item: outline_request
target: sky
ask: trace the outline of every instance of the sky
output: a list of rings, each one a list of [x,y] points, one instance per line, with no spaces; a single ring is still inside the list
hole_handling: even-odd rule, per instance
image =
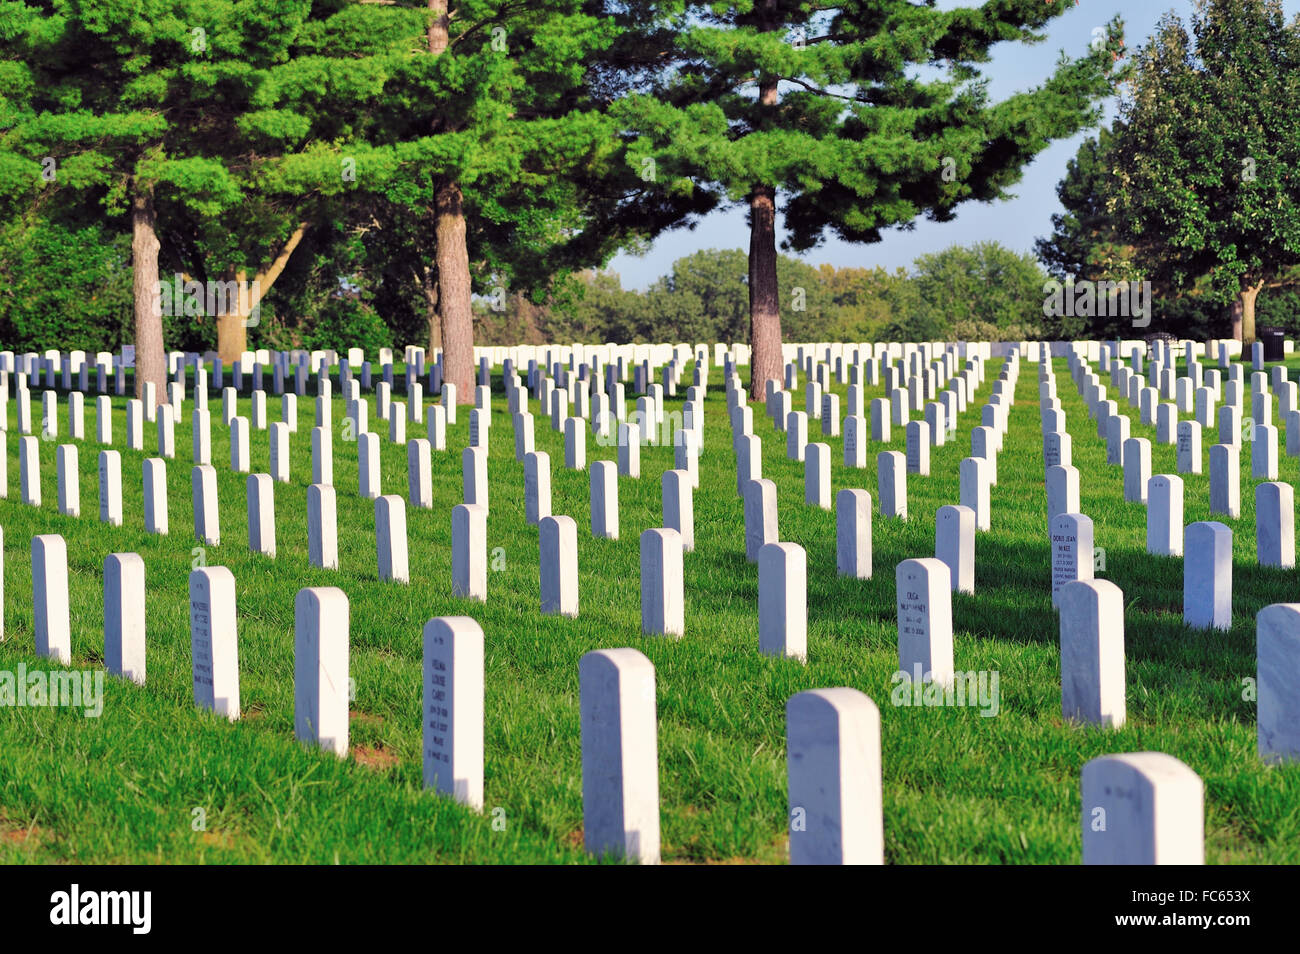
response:
[[[1051,234],[1051,215],[1063,211],[1054,191],[1083,140],[1096,134],[1094,129],[1054,143],[1025,168],[1022,181],[1011,189],[1016,197],[989,204],[973,202],[960,206],[955,220],[943,224],[920,220],[912,231],[889,230],[880,243],[856,244],[829,239],[822,245],[798,257],[816,266],[825,263],[838,267],[910,267],[918,255],[990,239],[1018,252],[1033,253],[1035,239]],[[1101,27],[1118,14],[1124,18],[1126,46],[1133,51],[1150,37],[1160,16],[1172,10],[1189,26],[1194,0],[1078,0],[1077,4],[1046,27],[1046,39],[1036,44],[1000,44],[994,48],[991,62],[982,66],[993,102],[1042,84],[1051,74],[1062,49],[1073,59],[1085,55],[1095,27]],[[703,249],[749,248],[745,209],[734,206],[715,212],[700,221],[694,230],[679,229],[663,233],[644,256],[619,253],[607,267],[620,275],[624,288],[643,289],[670,270],[674,260]],[[946,9],[975,5],[975,0],[940,0],[939,6]],[[1300,12],[1300,0],[1283,0],[1288,19]],[[1115,100],[1106,101],[1104,124],[1109,124],[1117,113]],[[778,218],[778,243],[785,236]]]

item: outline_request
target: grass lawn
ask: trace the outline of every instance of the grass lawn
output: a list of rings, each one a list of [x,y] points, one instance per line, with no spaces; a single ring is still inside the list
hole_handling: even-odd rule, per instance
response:
[[[1080,767],[1096,755],[1155,749],[1187,762],[1206,784],[1206,856],[1209,863],[1300,863],[1300,765],[1265,768],[1256,755],[1254,703],[1243,699],[1243,680],[1255,675],[1254,616],[1265,605],[1297,599],[1297,572],[1259,568],[1254,553],[1254,483],[1243,455],[1241,518],[1234,522],[1233,629],[1199,633],[1182,626],[1182,560],[1145,554],[1145,507],[1123,502],[1121,470],[1105,465],[1105,450],[1061,359],[1054,363],[1081,479],[1081,502],[1107,555],[1104,574],[1124,591],[1128,722],[1119,732],[1067,725],[1060,716],[1058,626],[1052,600],[1036,366],[1023,361],[992,499],[992,530],[976,538],[976,594],[953,596],[956,668],[998,672],[1001,709],[896,707],[889,703],[897,663],[894,568],[904,558],[934,555],[934,511],[958,500],[958,467],[1002,363],[995,360],[954,441],[932,450],[931,477],[908,477],[908,521],[874,518],[874,577],[866,582],[836,578],[834,513],[803,505],[803,465],[786,460],[784,438],[756,404],[754,432],[763,439],[763,474],[778,483],[780,536],[808,553],[808,663],[764,657],[757,650],[757,568],[747,563],[721,369],[712,370],[695,507],[696,552],[685,557],[686,636],[674,641],[640,635],[638,536],[661,523],[659,474],[673,465],[671,447],[642,448],[642,478],[619,480],[621,540],[591,538],[587,473],[564,470],[563,440],[533,403],[537,448],[552,455],[553,511],[579,523],[580,616],[574,620],[539,615],[538,532],[524,521],[523,477],[498,376],[490,441],[489,598],[485,605],[451,597],[450,510],[461,498],[460,450],[468,441],[468,408],[448,430],[448,452],[433,454],[434,509],[408,509],[411,586],[378,581],[372,503],[358,496],[356,445],[341,440],[344,401],[334,399],[334,478],[338,491],[339,571],[313,569],[307,559],[306,503],[314,397],[300,398],[289,485],[275,484],[278,555],[273,561],[248,551],[244,475],[232,473],[218,395],[210,401],[222,542],[199,555],[190,512],[190,410],[187,400],[168,467],[170,536],[149,536],[143,529],[141,463],[156,448],[153,426],[145,425],[146,454],[125,450],[125,399],[113,398],[115,448],[121,450],[125,524],[117,529],[98,522],[94,395],[88,396],[80,458],[82,518],[57,514],[54,442],[41,443],[44,503],[38,510],[20,503],[15,400],[8,402],[9,497],[0,503],[4,540],[4,633],[0,670],[52,666],[33,651],[30,537],[61,533],[69,544],[73,669],[103,667],[103,560],[111,552],[138,552],[147,566],[148,685],[108,679],[103,716],[55,708],[0,708],[0,862],[205,863],[583,862],[578,660],[589,650],[632,645],[656,665],[663,856],[666,863],[781,862],[786,859],[785,701],[803,689],[852,685],[881,707],[886,858],[891,863],[1079,863],[1081,853]],[[429,617],[471,614],[486,633],[485,812],[479,815],[421,788],[421,630]],[[345,761],[307,748],[293,737],[293,606],[299,587],[340,586],[351,600],[352,750]],[[232,725],[193,708],[186,578],[198,557],[231,568],[237,583],[242,718]],[[406,496],[406,449],[389,444],[372,399],[371,428],[381,432],[383,491]],[[833,488],[877,489],[873,443],[864,471],[843,468],[842,439],[809,436],[832,445]],[[1186,475],[1185,522],[1209,519],[1207,432],[1204,475]],[[1175,453],[1122,402],[1135,435],[1152,439],[1152,473],[1175,473]],[[252,471],[270,468],[266,432],[252,432]],[[588,461],[617,456],[588,436]],[[1297,460],[1282,455],[1281,479],[1295,481]],[[895,427],[888,449],[903,450],[903,431]],[[268,396],[268,419],[279,420],[279,399]],[[61,400],[60,441],[67,441],[66,403]]]

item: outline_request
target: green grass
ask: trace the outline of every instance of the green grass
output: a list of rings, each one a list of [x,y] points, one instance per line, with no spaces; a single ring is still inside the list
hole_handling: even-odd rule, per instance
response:
[[[589,650],[632,645],[656,665],[663,856],[667,862],[785,861],[785,701],[801,689],[852,685],[872,697],[881,709],[886,857],[890,863],[1077,863],[1081,856],[1080,769],[1088,759],[1108,753],[1157,749],[1182,759],[1206,781],[1206,859],[1215,864],[1300,862],[1300,766],[1264,768],[1255,752],[1254,704],[1242,699],[1242,679],[1254,676],[1254,613],[1292,597],[1296,573],[1255,566],[1250,464],[1243,462],[1241,519],[1234,521],[1234,626],[1228,633],[1194,632],[1181,624],[1182,561],[1145,555],[1145,507],[1123,503],[1121,469],[1106,466],[1104,449],[1061,360],[1055,366],[1081,480],[1081,502],[1108,557],[1105,574],[1125,591],[1128,722],[1119,732],[1073,726],[1061,721],[1056,617],[1050,602],[1050,568],[1035,366],[1023,362],[992,502],[993,529],[977,538],[976,595],[953,597],[956,667],[999,671],[1001,712],[987,719],[975,708],[906,708],[888,704],[897,662],[894,567],[905,558],[933,555],[934,511],[958,500],[958,467],[1001,364],[995,361],[977,399],[958,423],[958,439],[932,451],[932,477],[908,476],[910,520],[874,519],[874,577],[866,582],[836,578],[834,513],[803,505],[802,465],[786,460],[784,439],[756,404],[755,431],[763,440],[763,473],[778,483],[780,537],[808,550],[809,662],[771,659],[757,653],[757,568],[747,563],[720,368],[713,370],[695,505],[697,551],[686,558],[686,636],[676,641],[640,635],[638,536],[661,523],[659,473],[673,465],[671,447],[645,447],[640,480],[620,479],[620,541],[590,538],[587,473],[563,469],[563,439],[534,408],[538,448],[552,454],[554,510],[578,521],[581,616],[574,620],[539,615],[537,531],[523,522],[523,476],[498,380],[491,435],[489,549],[501,548],[485,606],[450,596],[450,508],[461,499],[460,450],[468,440],[468,411],[449,430],[449,452],[433,454],[435,508],[408,511],[412,585],[378,582],[371,503],[357,496],[356,446],[340,440],[343,401],[334,399],[340,571],[309,567],[305,513],[314,399],[300,399],[289,485],[275,485],[279,555],[273,561],[248,552],[244,476],[229,471],[228,434],[213,400],[213,457],[218,474],[222,543],[207,550],[207,563],[228,566],[236,576],[243,717],[233,725],[193,709],[186,594],[193,549],[188,402],[168,469],[171,536],[144,534],[140,464],[155,444],[147,426],[144,454],[125,451],[125,400],[115,398],[114,432],[123,457],[124,527],[99,524],[92,399],[80,454],[82,518],[57,514],[54,445],[42,444],[44,506],[30,509],[19,502],[16,431],[10,431],[10,496],[0,504],[5,546],[6,640],[0,644],[0,669],[51,665],[33,655],[30,537],[60,532],[69,542],[74,668],[102,667],[102,565],[108,552],[140,552],[148,573],[148,686],[109,679],[102,718],[60,708],[0,708],[0,862],[583,862],[577,661]],[[485,813],[478,815],[420,788],[421,629],[429,617],[473,615],[486,633]],[[299,587],[340,585],[351,601],[352,755],[343,761],[301,746],[293,737],[293,604]],[[842,467],[842,440],[822,438],[814,421],[809,437],[832,445],[833,487],[876,490],[875,445],[862,472]],[[405,450],[389,443],[382,438],[383,491],[406,496]],[[1208,475],[1185,475],[1187,522],[1208,518]],[[1174,473],[1174,446],[1154,445],[1152,473]],[[266,434],[253,431],[252,471],[268,469]],[[588,438],[588,460],[616,456]],[[1294,479],[1296,461],[1282,457],[1283,479]],[[894,427],[890,449],[903,449],[903,429]],[[1134,434],[1154,438],[1131,411]],[[206,831],[195,830],[196,808],[206,813]]]

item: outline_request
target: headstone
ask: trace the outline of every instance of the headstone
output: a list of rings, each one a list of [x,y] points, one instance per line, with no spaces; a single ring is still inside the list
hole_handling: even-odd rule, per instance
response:
[[[807,558],[805,550],[795,543],[771,542],[761,547],[758,558],[759,580],[759,649],[763,654],[789,657],[805,661],[807,653]]]
[[[827,510],[831,509],[831,454],[829,444],[815,443],[807,446],[805,453],[805,473],[804,478],[805,504]],[[925,455],[928,457],[928,446]]]
[[[624,648],[593,651],[583,656],[579,664],[583,778],[583,828],[585,848],[592,855],[624,858],[646,864],[658,864],[660,851],[657,734],[654,666],[636,649]]]
[[[488,565],[487,542],[487,509],[478,505],[457,504],[452,510],[452,592],[454,596],[485,602],[487,597],[487,575]]]
[[[1204,859],[1204,786],[1197,774],[1173,756],[1156,752],[1140,752],[1096,757],[1084,765],[1082,772],[1083,865],[1201,865]]]
[[[878,498],[882,516],[907,520],[907,510],[906,461],[903,454],[896,451],[882,451],[877,458],[878,482]]]
[[[1252,479],[1275,481],[1278,475],[1278,452],[1277,429],[1268,425],[1256,424],[1253,429],[1253,439],[1251,443]]]
[[[269,474],[252,474],[247,478],[246,489],[249,547],[250,551],[274,558],[276,554],[276,527],[274,505],[274,484]]]
[[[844,687],[802,691],[787,701],[787,773],[790,819],[801,818],[802,825],[791,825],[789,844],[790,864],[884,864],[882,765],[879,710],[869,697],[854,688]]]
[[[167,535],[169,531],[166,462],[158,457],[144,460],[142,465],[144,522],[146,533]],[[101,497],[101,515],[103,501]]]
[[[205,409],[196,409],[191,413],[192,427],[192,455],[194,464],[211,464],[211,413]]]
[[[294,708],[295,738],[342,758],[347,755],[349,740],[349,640],[350,606],[344,591],[336,587],[310,587],[298,590],[295,601],[294,680]]]
[[[737,492],[743,499],[745,492],[745,488],[751,480],[761,479],[762,472],[761,439],[752,435],[740,435],[735,440],[735,447],[737,466]]]
[[[329,484],[311,484],[307,490],[309,561],[311,565],[327,569],[339,569],[337,541],[337,506],[335,489]]]
[[[329,431],[325,427],[317,426],[312,429],[311,436],[312,464],[312,484],[333,486],[333,472],[332,439]]]
[[[112,414],[111,399],[105,395],[96,398],[96,440],[102,444],[112,444]]]
[[[374,510],[377,551],[378,575],[379,580],[405,583],[410,582],[405,500],[399,495],[384,495],[375,499]]]
[[[590,508],[592,533],[594,537],[617,540],[619,536],[618,474],[617,465],[610,460],[592,461],[590,472]]]
[[[1295,567],[1294,490],[1291,484],[1282,482],[1270,482],[1256,485],[1255,497],[1257,558],[1260,565],[1289,569]]]
[[[1202,474],[1202,450],[1201,425],[1195,421],[1179,421],[1177,435],[1176,470],[1181,474]]]
[[[250,468],[250,435],[248,418],[236,416],[231,422],[230,429],[230,451],[231,469],[237,473],[248,473]]]
[[[1147,524],[1147,552],[1153,555],[1168,556],[1181,556],[1183,552],[1183,532],[1184,488],[1182,479],[1174,475],[1155,475],[1148,481]]]
[[[643,634],[681,637],[684,633],[684,596],[683,541],[681,535],[673,528],[645,529],[640,538],[641,625]]]
[[[1123,475],[1124,479],[1124,498],[1126,502],[1146,503],[1146,491],[1151,469],[1151,444],[1147,438],[1131,438],[1124,443]]]
[[[143,451],[143,406],[141,401],[137,399],[129,399],[127,403],[127,443],[130,450]]]
[[[906,467],[907,473],[928,476],[930,471],[930,449],[931,445],[929,425],[922,421],[914,421],[907,424],[905,429],[906,441]]]
[[[777,491],[774,481],[760,478],[749,482],[745,487],[744,508],[744,523],[746,560],[757,564],[759,552],[764,545],[778,541],[778,530]]]
[[[104,564],[104,612],[105,668],[111,674],[124,677],[144,686],[146,679],[145,564],[137,553],[116,553],[106,556]]]
[[[872,399],[870,404],[871,426],[871,440],[874,442],[889,443],[891,439],[891,427],[890,402],[884,398]]]
[[[33,535],[31,542],[32,587],[34,610],[34,640],[36,654],[43,658],[52,659],[66,666],[71,663],[70,617],[67,548],[64,538],[59,534]]]
[[[482,811],[484,795],[484,635],[478,623],[468,616],[432,618],[425,626],[423,634],[423,783],[425,787],[449,796],[477,811]]]
[[[532,414],[523,411],[514,415],[513,420],[515,455],[515,461],[522,463],[526,455],[535,450],[535,438],[534,419]]]
[[[1185,529],[1184,582],[1184,623],[1198,629],[1211,628],[1226,630],[1231,627],[1232,567],[1232,532],[1225,524],[1212,521],[1194,522]]]
[[[462,452],[462,478],[464,503],[489,507],[488,486],[488,451],[484,448],[466,447]]]
[[[618,428],[618,461],[619,475],[635,479],[640,478],[640,448],[642,440],[641,428],[636,424],[621,422]]]
[[[119,451],[101,451],[98,456],[99,488],[99,512],[100,520],[113,526],[122,526],[123,522],[121,471],[121,460]]]
[[[1266,762],[1300,762],[1300,695],[1296,688],[1300,683],[1300,603],[1268,605],[1256,616],[1257,688],[1257,739],[1259,756]]]
[[[867,440],[866,419],[861,416],[849,416],[844,420],[843,458],[844,466],[848,468],[866,468],[866,446]]]
[[[1240,514],[1240,469],[1239,450],[1236,445],[1224,444],[1216,444],[1210,448],[1210,514],[1223,514],[1235,520]]]
[[[428,407],[426,426],[426,435],[432,451],[445,451],[447,447],[446,439],[447,421],[447,411],[445,405],[435,404]]]
[[[959,466],[959,497],[961,505],[970,508],[974,515],[976,530],[987,531],[991,529],[991,514],[990,491],[988,475],[989,459],[978,457],[963,458]]]
[[[359,495],[365,500],[373,500],[381,496],[381,449],[378,435],[372,432],[357,434],[358,474]]]
[[[787,451],[787,458],[794,461],[803,462],[807,443],[808,425],[808,415],[804,412],[790,412],[786,419]]]
[[[1107,421],[1107,440],[1106,463],[1110,465],[1120,466],[1123,462],[1123,455],[1124,445],[1130,438],[1130,420],[1122,415],[1114,415]]]
[[[32,436],[24,436],[19,438],[19,454],[21,497],[25,505],[40,507],[42,503],[41,476],[39,461],[39,439]]]
[[[240,717],[240,700],[238,654],[236,626],[236,597],[234,576],[227,567],[211,566],[193,570],[189,577],[190,621],[193,686],[193,697],[196,708],[210,710],[232,722]]]
[[[935,557],[948,567],[951,589],[955,592],[974,594],[975,546],[976,514],[969,506],[946,505],[938,508],[936,515],[936,534]]]
[[[1046,473],[1047,512],[1049,526],[1052,519],[1061,514],[1078,512],[1080,508],[1080,475],[1078,469],[1071,466],[1047,466]]]
[[[839,492],[836,499],[837,543],[837,571],[839,575],[862,579],[870,579],[872,574],[872,503],[870,495],[866,490],[854,489],[844,489]]]
[[[539,524],[541,610],[542,614],[556,614],[572,617],[578,616],[579,604],[576,525],[572,518],[564,515],[550,515],[542,518]]]
[[[173,408],[169,405],[165,404],[159,406],[157,415],[156,429],[158,456],[169,459],[175,457],[175,430]]]
[[[289,430],[288,425],[282,422],[272,422],[269,428],[269,452],[270,476],[275,482],[286,483],[290,482],[289,457]]]
[[[220,539],[216,471],[212,465],[197,465],[191,471],[192,495],[192,505],[195,537],[202,543],[212,546],[219,545]]]
[[[1077,513],[1066,513],[1053,518],[1049,523],[1052,548],[1052,598],[1054,607],[1059,605],[1060,593],[1064,586],[1075,580],[1089,581],[1094,577],[1094,528],[1091,519],[1085,515]]]
[[[987,426],[973,428],[971,436],[972,451],[971,457],[986,460],[987,481],[990,487],[997,485],[997,467],[996,463],[997,449],[997,432],[995,428]]]
[[[289,433],[297,433],[298,425],[297,394],[286,393],[282,395],[281,410],[281,423],[285,424]]]
[[[953,684],[954,672],[951,602],[951,581],[948,567],[943,561],[933,558],[903,560],[896,569],[899,670],[908,680],[926,682],[947,686]]]
[[[1059,433],[1048,433],[1044,438],[1044,462],[1046,466],[1072,466],[1072,437],[1067,433],[1061,432]]]
[[[1062,702],[1062,716],[1067,720],[1118,728],[1124,724],[1126,715],[1125,695],[1123,593],[1114,583],[1104,579],[1074,580],[1062,587],[1059,593]]]
[[[662,514],[665,527],[675,530],[680,535],[683,552],[693,552],[695,548],[693,505],[693,492],[689,474],[683,470],[668,470],[663,472],[661,480],[662,502]]]
[[[57,504],[60,513],[72,517],[80,517],[80,493],[78,451],[76,444],[58,445],[56,452],[57,480]]]
[[[418,438],[407,441],[408,498],[412,507],[423,509],[432,509],[432,488],[430,443],[427,439]]]
[[[537,525],[543,517],[550,515],[552,498],[551,487],[550,458],[546,452],[533,452],[525,456],[524,467],[525,509],[526,522],[530,525]]]

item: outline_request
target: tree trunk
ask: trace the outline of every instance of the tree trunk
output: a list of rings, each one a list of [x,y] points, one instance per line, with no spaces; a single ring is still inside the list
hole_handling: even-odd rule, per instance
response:
[[[1239,309],[1240,315],[1240,326],[1234,321],[1234,332],[1242,343],[1243,349],[1243,358],[1249,358],[1249,351],[1255,340],[1255,310],[1257,297],[1264,284],[1262,280],[1241,289],[1234,310],[1234,320]]]
[[[247,315],[241,307],[234,311],[218,315],[216,319],[217,331],[217,351],[225,367],[231,367],[247,349],[247,336],[246,327]]]
[[[427,29],[427,40],[430,53],[436,56],[444,52],[449,44],[449,25],[448,0],[428,0],[429,22]]]
[[[442,346],[441,319],[438,310],[438,288],[436,283],[433,279],[433,269],[426,267],[421,282],[421,286],[426,302],[426,316],[428,327],[428,340],[427,355],[431,360],[433,356]]]
[[[438,305],[441,317],[443,357],[443,381],[455,384],[458,403],[472,403],[474,399],[473,326],[471,287],[462,192],[454,182],[439,181],[435,197],[436,260],[438,273]]]
[[[235,304],[234,310],[217,314],[218,353],[224,365],[228,366],[239,359],[247,349],[247,328],[258,326],[260,317],[260,303],[281,275],[293,253],[300,244],[310,223],[302,220],[272,261],[257,273],[251,285],[247,282],[247,273],[245,269],[234,270],[233,288],[227,288],[226,300]]]
[[[750,217],[751,239],[748,259],[751,351],[751,399],[760,403],[766,401],[766,381],[770,379],[781,381],[783,358],[776,262],[775,227],[775,190],[767,185],[755,188],[750,198]]]
[[[443,351],[443,382],[455,384],[458,403],[471,403],[474,399],[472,294],[462,192],[453,180],[439,179],[436,185],[434,208],[435,220],[435,259],[438,277],[437,300],[441,323],[441,344]],[[429,52],[435,56],[443,54],[449,46],[448,0],[428,0],[429,21],[427,35]],[[435,132],[441,128],[440,120],[434,120]],[[434,336],[431,328],[430,341],[432,346]]]
[[[146,382],[155,384],[155,403],[166,403],[166,355],[164,350],[158,264],[160,244],[156,234],[152,188],[141,187],[137,183],[132,198],[132,251],[134,318],[134,392],[137,398],[144,399]]]
[[[225,367],[233,366],[247,349],[247,329],[250,316],[255,305],[253,290],[247,286],[247,274],[244,269],[226,273],[226,305],[233,305],[233,310],[218,313],[216,319],[218,342],[218,354]]]
[[[751,353],[751,399],[762,404],[766,402],[766,382],[771,379],[781,382],[783,361],[775,229],[775,187],[767,184],[755,185],[750,197],[750,248],[748,256]],[[774,109],[778,101],[778,80],[767,76],[760,78],[758,100],[764,110]],[[765,32],[777,29],[776,0],[764,0],[764,22],[759,28]]]

